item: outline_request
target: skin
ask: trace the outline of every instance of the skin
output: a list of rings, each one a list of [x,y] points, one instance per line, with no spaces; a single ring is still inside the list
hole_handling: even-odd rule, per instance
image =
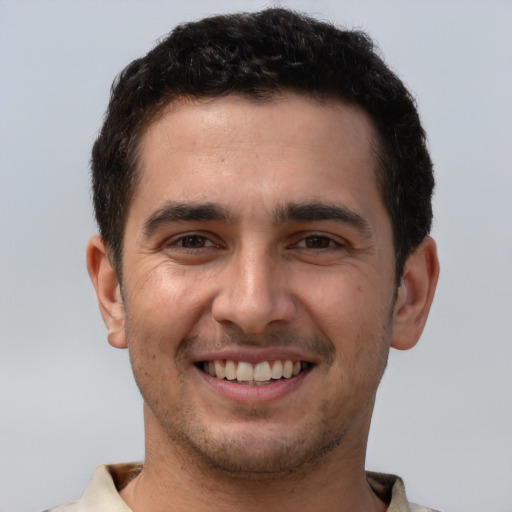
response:
[[[364,477],[364,458],[375,393],[385,368],[389,346],[407,350],[416,343],[423,328],[434,293],[439,269],[433,240],[427,238],[407,262],[400,287],[396,290],[391,224],[378,191],[375,175],[374,130],[370,119],[357,108],[337,101],[319,102],[289,93],[267,103],[256,103],[237,96],[194,102],[186,100],[175,101],[148,127],[141,144],[141,178],[131,202],[125,230],[122,287],[118,281],[100,237],[94,237],[88,245],[88,266],[112,346],[129,348],[134,374],[145,403],[146,460],[143,471],[120,494],[134,511],[239,510],[385,510],[386,506],[373,494]],[[210,378],[197,367],[202,360],[227,359],[254,362],[287,358],[309,362],[310,369],[297,377],[260,389]]]

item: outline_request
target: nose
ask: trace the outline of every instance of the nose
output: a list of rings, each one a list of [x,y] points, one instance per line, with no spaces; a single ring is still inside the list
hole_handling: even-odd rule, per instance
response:
[[[261,334],[272,324],[286,323],[291,321],[295,314],[295,305],[291,291],[288,284],[288,272],[287,263],[260,250],[253,247],[239,252],[227,265],[225,270],[222,274],[220,288],[212,304],[212,316],[218,322],[225,325],[236,326],[244,333]]]

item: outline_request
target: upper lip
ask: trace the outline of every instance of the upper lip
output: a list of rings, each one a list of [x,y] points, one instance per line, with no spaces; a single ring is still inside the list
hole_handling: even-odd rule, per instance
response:
[[[193,359],[196,363],[198,362],[220,360],[228,360],[241,361],[251,363],[256,363],[264,361],[286,360],[299,361],[303,361],[311,363],[315,363],[319,362],[319,358],[317,354],[307,353],[301,350],[295,349],[292,347],[268,347],[263,348],[245,347],[227,347],[210,351],[206,351],[196,354]]]

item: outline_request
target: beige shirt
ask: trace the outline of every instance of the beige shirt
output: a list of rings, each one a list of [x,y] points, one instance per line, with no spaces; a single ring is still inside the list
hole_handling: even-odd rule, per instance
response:
[[[132,512],[119,495],[118,490],[122,488],[142,470],[142,464],[120,464],[116,465],[104,465],[97,468],[91,481],[87,487],[81,499],[51,509],[44,512]],[[388,512],[437,512],[432,509],[419,506],[411,503],[407,500],[402,479],[394,475],[370,472],[366,472],[367,481],[379,498],[388,504]]]

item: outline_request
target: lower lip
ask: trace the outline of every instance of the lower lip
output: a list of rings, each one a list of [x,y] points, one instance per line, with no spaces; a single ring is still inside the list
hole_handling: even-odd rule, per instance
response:
[[[231,400],[241,403],[262,403],[275,401],[280,399],[293,392],[299,386],[303,383],[305,379],[312,369],[308,369],[293,377],[288,379],[283,378],[270,384],[262,385],[250,385],[238,384],[232,381],[216,378],[196,368],[196,370],[205,383],[211,387],[215,393]]]

